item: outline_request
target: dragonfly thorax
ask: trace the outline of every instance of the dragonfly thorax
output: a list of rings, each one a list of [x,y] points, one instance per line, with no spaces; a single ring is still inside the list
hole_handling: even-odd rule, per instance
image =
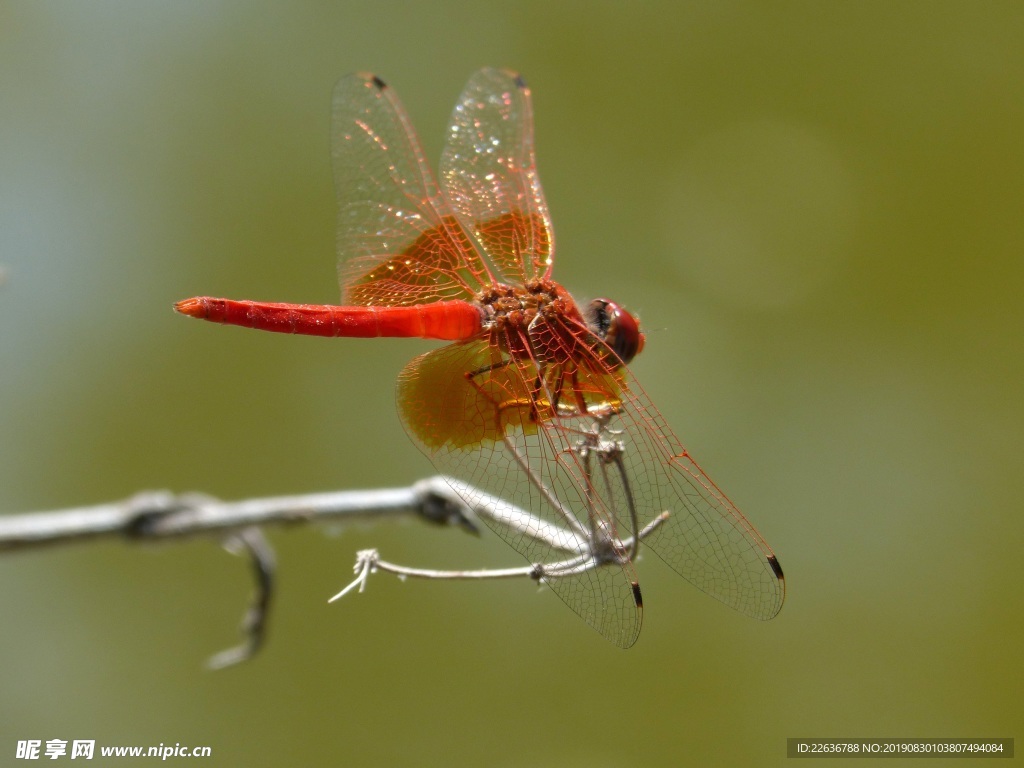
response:
[[[484,309],[486,329],[502,332],[528,331],[532,325],[540,320],[552,321],[557,319],[574,324],[584,324],[584,319],[571,295],[557,283],[549,280],[532,280],[521,286],[493,285],[479,294],[476,301]]]

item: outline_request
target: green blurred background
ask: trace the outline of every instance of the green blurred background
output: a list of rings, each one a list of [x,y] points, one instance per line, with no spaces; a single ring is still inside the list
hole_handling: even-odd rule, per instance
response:
[[[143,489],[197,490],[225,498],[406,485],[433,471],[402,432],[392,399],[394,376],[427,342],[306,339],[211,327],[173,315],[171,302],[197,293],[306,303],[337,301],[329,125],[331,85],[346,71],[374,70],[402,95],[431,158],[439,157],[448,113],[470,72],[486,64],[518,67],[534,88],[539,166],[558,232],[557,277],[582,299],[609,294],[641,315],[650,343],[633,370],[688,447],[764,533],[786,569],[790,597],[778,619],[762,624],[732,612],[685,584],[653,557],[640,562],[647,611],[640,643],[622,653],[584,625],[554,597],[521,583],[443,584],[376,579],[367,593],[328,607],[324,600],[348,580],[355,551],[374,545],[393,561],[426,567],[517,566],[519,556],[491,535],[481,540],[415,523],[270,531],[280,562],[280,589],[266,650],[254,663],[212,674],[203,659],[234,641],[249,586],[247,567],[210,540],[151,547],[106,543],[0,557],[0,764],[11,762],[17,739],[94,738],[105,744],[210,744],[215,765],[616,766],[783,764],[788,736],[1022,736],[1022,375],[1024,371],[1024,6],[1018,3],[437,2],[374,3],[0,3],[0,417],[0,511],[56,509],[123,498]]]

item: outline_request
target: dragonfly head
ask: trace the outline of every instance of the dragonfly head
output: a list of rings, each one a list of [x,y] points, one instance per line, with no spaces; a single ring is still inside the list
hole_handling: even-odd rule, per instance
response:
[[[644,336],[640,329],[637,319],[615,302],[605,299],[596,299],[589,303],[586,318],[590,329],[597,335],[611,348],[624,364],[628,364],[643,348]]]

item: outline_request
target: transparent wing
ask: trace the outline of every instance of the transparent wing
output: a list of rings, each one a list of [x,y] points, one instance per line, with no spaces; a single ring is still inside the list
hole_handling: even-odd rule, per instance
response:
[[[642,521],[667,511],[669,518],[645,542],[675,571],[703,591],[744,614],[762,620],[772,619],[781,609],[785,595],[784,575],[775,554],[757,530],[689,455],[635,381],[623,394],[623,408],[618,424],[627,440],[626,455]]]
[[[406,113],[392,89],[374,75],[359,73],[340,79],[333,94],[333,161],[338,207],[338,235],[339,271],[344,303],[356,305],[405,306],[447,299],[468,299],[492,281],[483,262],[440,193]]]
[[[533,121],[530,91],[518,73],[488,68],[474,74],[459,98],[451,117],[447,142],[440,165],[443,192],[465,230],[474,236],[480,247],[507,283],[524,283],[530,279],[550,276],[554,244],[551,220],[537,172],[534,152]]]
[[[595,442],[614,446],[629,486],[622,491],[597,485],[594,489],[621,529],[631,526],[630,513],[635,510],[640,531],[665,512],[668,518],[653,528],[642,544],[654,550],[671,568],[700,589],[742,613],[765,621],[777,615],[785,597],[784,575],[775,555],[756,529],[692,459],[638,384],[629,382],[613,353],[582,324],[563,321],[539,326],[532,332],[535,347],[563,350],[551,356],[571,357],[577,367],[576,382],[561,381],[560,402],[583,401],[587,405],[559,418],[559,428],[593,433]],[[596,421],[593,415],[603,413],[606,417]]]
[[[414,359],[399,375],[398,405],[407,430],[441,472],[454,479],[455,488],[471,506],[480,504],[487,493],[492,499],[495,516],[484,518],[491,528],[531,563],[545,565],[545,582],[564,602],[604,636],[622,648],[634,644],[640,630],[642,605],[633,566],[622,551],[608,551],[598,560],[589,543],[596,525],[604,539],[623,549],[611,517],[589,490],[588,467],[575,449],[579,436],[556,418],[545,422],[534,417],[537,406],[550,415],[551,403],[535,390],[540,371],[532,358],[511,360],[494,345],[481,340],[440,348]]]

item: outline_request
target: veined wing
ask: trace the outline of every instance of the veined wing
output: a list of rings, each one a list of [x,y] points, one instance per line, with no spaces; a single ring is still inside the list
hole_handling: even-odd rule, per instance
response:
[[[440,166],[443,192],[465,230],[473,235],[480,247],[502,276],[503,282],[522,284],[531,279],[551,277],[554,238],[550,216],[536,169],[531,98],[529,89],[517,72],[488,68],[474,74],[461,94],[450,119],[449,131]]]
[[[612,413],[598,431],[599,438],[616,444],[629,485],[627,496],[595,486],[594,493],[604,497],[601,504],[615,515],[619,529],[632,526],[628,501],[631,497],[640,531],[665,512],[668,519],[654,528],[641,544],[654,550],[672,569],[703,591],[744,614],[767,621],[779,613],[786,594],[782,567],[763,537],[690,456],[639,385],[627,379],[625,367],[608,365],[617,361],[612,352],[583,325],[565,321],[563,328],[539,326],[537,344],[552,348],[559,346],[578,363],[581,371],[591,371],[575,385],[592,413]],[[595,430],[595,418],[581,415],[577,412],[544,425],[545,429]],[[565,338],[578,340],[569,350]]]
[[[623,409],[618,426],[628,437],[627,457],[631,460],[636,499],[642,516],[669,512],[668,520],[645,541],[672,569],[703,591],[744,614],[764,621],[773,618],[781,609],[785,596],[785,582],[782,569],[773,551],[757,530],[689,455],[640,387],[634,382],[623,393]]]
[[[380,78],[360,72],[340,79],[333,94],[333,141],[332,154],[338,206],[337,248],[344,303],[355,305],[405,306],[449,299],[471,299],[476,292],[493,281],[484,263],[440,194],[412,126],[397,96]]]
[[[629,534],[614,530],[614,519],[590,491],[585,460],[576,450],[579,435],[555,416],[552,423],[542,419],[552,414],[552,405],[534,384],[542,375],[535,360],[527,357],[512,359],[484,339],[439,348],[414,359],[399,375],[398,404],[407,431],[442,473],[454,479],[454,488],[473,507],[482,501],[481,491],[490,496],[495,517],[484,517],[488,525],[531,563],[546,565],[544,582],[591,626],[620,647],[632,646],[640,632],[642,608],[635,572],[620,540]],[[595,555],[591,544],[596,538],[611,544],[609,550]],[[520,510],[534,516],[525,522]]]

